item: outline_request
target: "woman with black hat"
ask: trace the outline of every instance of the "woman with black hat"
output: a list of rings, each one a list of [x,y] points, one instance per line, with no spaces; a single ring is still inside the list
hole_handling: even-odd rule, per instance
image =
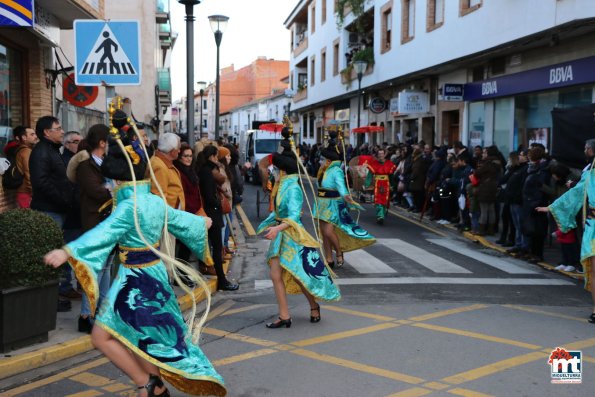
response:
[[[270,267],[270,273],[279,309],[279,317],[277,321],[265,325],[269,328],[291,327],[292,319],[289,312],[286,293],[293,294],[304,293],[310,305],[310,322],[315,323],[319,322],[321,318],[319,305],[316,300],[334,301],[340,299],[340,291],[332,279],[330,270],[326,267],[318,252],[319,244],[304,228],[300,220],[303,200],[303,193],[299,183],[297,157],[292,153],[287,128],[283,132],[284,139],[281,144],[284,149],[281,154],[277,153],[270,155],[269,160],[274,166],[280,170],[280,176],[273,191],[274,210],[259,226],[258,233],[266,231],[265,237],[271,241],[267,255],[267,260]]]
[[[146,160],[145,153],[121,141],[110,145],[108,154],[101,165],[103,175],[116,181],[117,186],[113,192],[113,211],[102,223],[60,249],[51,251],[44,258],[48,265],[58,267],[68,260],[88,297],[92,313],[96,312],[98,296],[98,274],[112,249],[117,245],[122,265],[105,299],[101,302],[91,336],[93,344],[103,353],[137,385],[141,396],[169,396],[162,378],[183,392],[194,395],[211,395],[224,396],[226,392],[222,379],[197,344],[198,330],[192,328],[195,308],[187,324],[184,320],[174,292],[169,283],[166,264],[186,274],[205,289],[205,282],[196,271],[160,252],[158,243],[165,228],[192,250],[199,258],[205,260],[207,240],[207,230],[211,225],[211,220],[169,207],[162,198],[150,193],[150,180],[140,180],[145,176]],[[176,280],[181,284],[179,274],[175,273]],[[205,314],[197,326],[204,324]],[[140,182],[129,182],[138,178]]]
[[[320,227],[323,238],[323,252],[330,267],[334,267],[334,262],[331,251],[335,249],[337,267],[341,267],[344,262],[343,253],[362,248],[375,243],[376,239],[354,221],[349,212],[349,208],[362,209],[360,205],[354,202],[346,184],[345,174],[342,168],[342,156],[336,145],[337,132],[333,131],[328,133],[330,138],[326,148],[321,151],[321,155],[326,161],[325,165],[320,168],[318,178],[318,198],[313,217],[320,222]]]

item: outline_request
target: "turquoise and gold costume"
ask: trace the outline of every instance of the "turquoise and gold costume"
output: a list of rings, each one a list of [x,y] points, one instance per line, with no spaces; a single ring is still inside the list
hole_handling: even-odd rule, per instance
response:
[[[100,304],[95,324],[109,333],[137,355],[159,367],[162,377],[179,390],[192,395],[211,395],[224,396],[226,392],[223,380],[198,346],[194,345],[187,336],[187,329],[174,292],[170,285],[165,265],[141,240],[134,226],[133,183],[124,183],[114,191],[113,211],[108,218],[76,240],[66,245],[65,249],[71,257],[69,261],[89,299],[92,314],[96,310],[99,293],[96,275],[100,271],[113,248],[118,245],[122,264],[104,301]],[[150,193],[150,182],[145,180],[137,183],[137,213],[144,236],[154,247],[158,247],[165,219],[165,207],[167,211],[168,230],[194,252],[202,260],[208,256],[206,224],[204,218],[168,207],[160,197]]]
[[[583,172],[580,181],[548,207],[559,227],[560,231],[567,232],[577,227],[576,222],[576,216],[578,212],[583,206],[583,204],[588,203],[588,208],[586,208],[584,231],[582,239],[580,255],[585,277],[585,288],[590,291],[592,281],[590,276],[591,266],[591,257],[595,255],[595,177],[593,168]]]
[[[275,239],[271,241],[267,255],[267,261],[278,256],[283,272],[283,280],[288,294],[302,294],[300,284],[304,286],[314,297],[326,301],[335,301],[340,299],[341,295],[338,287],[334,282],[329,271],[320,257],[318,250],[319,244],[305,229],[300,219],[303,201],[303,194],[298,182],[298,174],[282,175],[274,199],[274,211],[258,226],[258,234],[267,228],[282,223],[289,224],[288,228],[278,233]]]
[[[349,208],[363,209],[356,203],[347,203],[343,197],[350,195],[346,185],[344,172],[341,167],[341,161],[337,160],[331,162],[325,171],[319,187],[317,205],[314,211],[313,217],[333,225],[340,244],[341,250],[347,252],[359,249],[374,244],[376,240],[371,234],[362,228],[354,221],[349,212]]]

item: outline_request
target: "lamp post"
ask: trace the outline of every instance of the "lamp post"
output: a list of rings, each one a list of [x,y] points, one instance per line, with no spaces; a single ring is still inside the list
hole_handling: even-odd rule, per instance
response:
[[[361,127],[360,120],[361,96],[361,82],[363,74],[367,67],[367,62],[362,60],[353,61],[353,65],[357,75],[358,83],[358,94],[357,117],[357,128]],[[363,142],[363,135],[358,135],[357,144],[358,148]]]
[[[203,118],[203,98],[207,84],[206,82],[202,81],[198,81],[197,84],[199,90],[200,100],[200,117],[199,126],[200,124],[199,131],[199,139],[202,138]]]
[[[194,90],[193,86],[194,82],[194,46],[193,23],[195,19],[193,13],[193,7],[201,2],[199,0],[178,0],[179,3],[185,6],[185,12],[187,44],[186,52],[187,60],[187,130],[188,142],[191,147],[193,147],[195,141],[194,128]]]
[[[219,120],[220,98],[220,72],[219,74],[220,67],[219,63],[220,57],[219,58],[221,40],[229,19],[229,17],[221,15],[212,15],[208,17],[215,39],[217,49],[216,62],[216,92],[215,115],[215,140],[217,141],[219,137]]]

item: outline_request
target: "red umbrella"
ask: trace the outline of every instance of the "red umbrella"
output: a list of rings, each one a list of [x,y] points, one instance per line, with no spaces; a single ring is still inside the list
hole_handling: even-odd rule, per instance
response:
[[[285,127],[284,124],[274,123],[268,123],[266,124],[261,124],[259,127],[260,130],[262,130],[276,133],[281,132],[284,127]]]
[[[367,133],[384,132],[384,127],[382,126],[362,126],[364,127],[359,127],[352,129],[353,134],[354,133]]]

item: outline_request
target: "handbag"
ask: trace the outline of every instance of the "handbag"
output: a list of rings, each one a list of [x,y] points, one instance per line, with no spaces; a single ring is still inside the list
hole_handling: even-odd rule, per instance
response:
[[[218,191],[218,195],[220,200],[222,212],[222,214],[227,214],[231,213],[231,204],[228,198],[224,195],[222,191]]]

